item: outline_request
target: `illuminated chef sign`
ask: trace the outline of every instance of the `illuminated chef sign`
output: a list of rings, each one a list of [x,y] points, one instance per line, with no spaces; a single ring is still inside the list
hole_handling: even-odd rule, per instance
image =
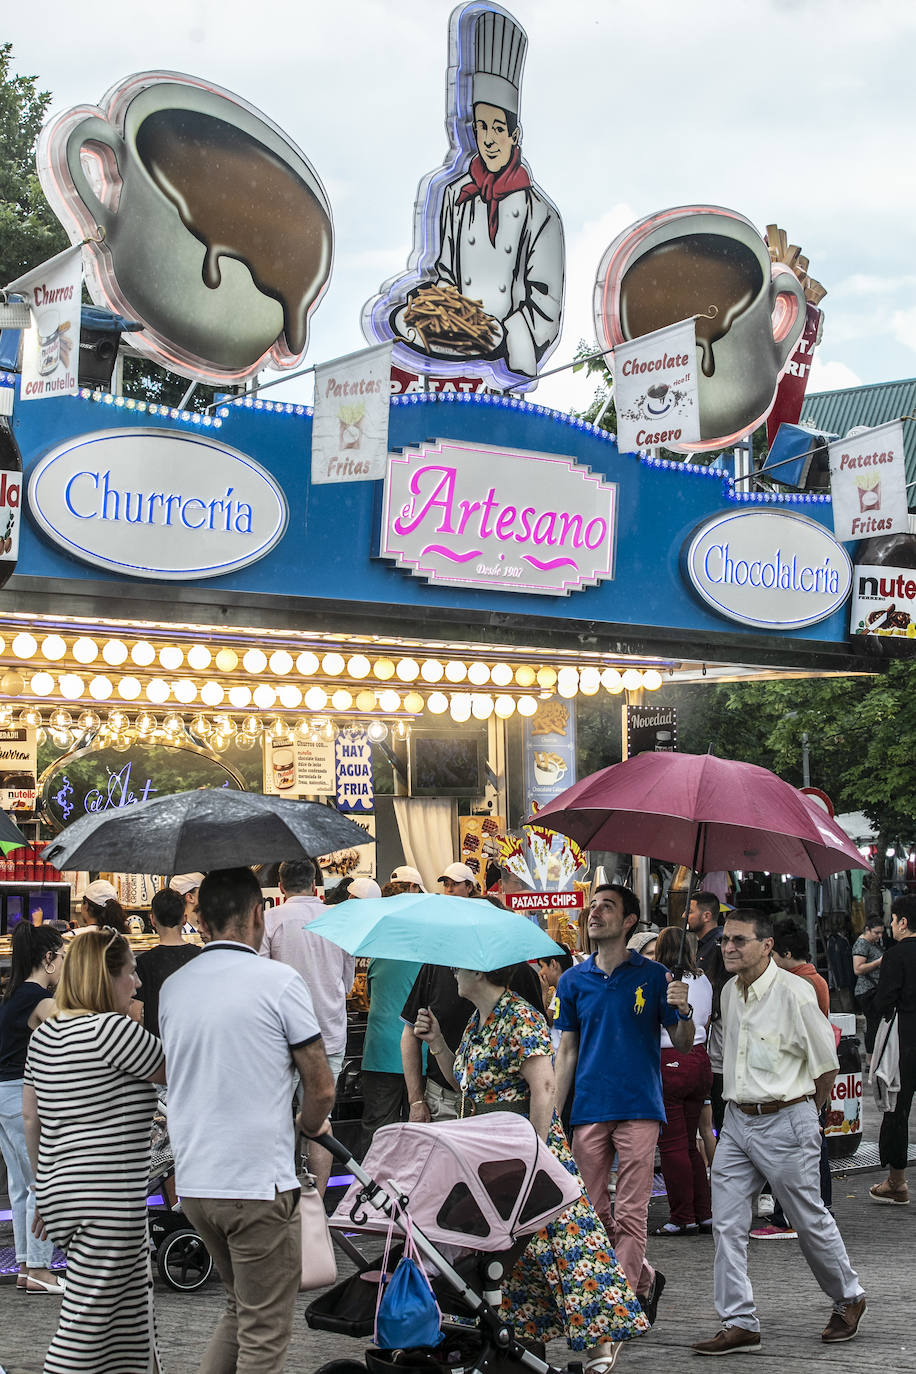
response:
[[[437,440],[389,457],[384,499],[380,554],[430,582],[531,593],[565,594],[613,577],[616,506],[616,487],[568,457],[503,449],[448,440]]]
[[[689,540],[683,553],[687,574],[696,591],[716,612],[743,625],[782,630],[804,627],[825,619],[846,601],[851,587],[852,567],[846,551],[823,526],[805,516],[770,511],[734,511],[719,515],[703,524]]]
[[[158,580],[188,580],[220,576],[262,558],[282,538],[288,515],[285,496],[269,474],[249,457],[207,436],[154,429],[122,429],[81,436],[46,454],[33,471],[29,483],[29,505],[34,518],[51,539],[84,563],[130,576]]]

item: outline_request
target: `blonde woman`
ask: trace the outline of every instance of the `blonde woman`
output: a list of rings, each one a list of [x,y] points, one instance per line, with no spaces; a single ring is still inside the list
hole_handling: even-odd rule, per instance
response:
[[[127,1015],[137,985],[134,956],[126,939],[110,929],[87,929],[71,942],[57,989],[58,1015],[42,1023],[31,1037],[24,1075],[23,1111],[28,1149],[36,1182],[36,1233],[47,1234],[67,1252],[68,1268],[58,1328],[45,1359],[45,1374],[148,1374],[157,1367],[152,1317],[152,1291],[146,1221],[146,1196],[150,1156],[150,1127],[156,1098],[153,1084],[165,1082],[161,1042]]]

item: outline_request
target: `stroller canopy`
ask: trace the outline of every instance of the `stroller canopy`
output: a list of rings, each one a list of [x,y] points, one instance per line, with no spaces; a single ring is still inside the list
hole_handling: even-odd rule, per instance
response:
[[[361,1167],[384,1187],[390,1182],[409,1197],[408,1214],[432,1242],[489,1251],[504,1251],[522,1236],[536,1232],[559,1215],[581,1195],[581,1187],[537,1135],[528,1120],[514,1113],[494,1112],[475,1118],[438,1124],[400,1123],[379,1128]],[[329,1220],[334,1228],[386,1233],[389,1223],[385,1215],[366,1204],[366,1220],[355,1223],[349,1215],[362,1185],[353,1183]]]

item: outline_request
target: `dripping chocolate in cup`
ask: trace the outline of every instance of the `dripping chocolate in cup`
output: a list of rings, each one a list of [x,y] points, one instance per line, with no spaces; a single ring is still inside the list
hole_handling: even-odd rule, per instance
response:
[[[137,343],[164,364],[230,381],[244,379],[269,362],[286,367],[305,353],[310,315],[327,286],[333,256],[330,206],[320,181],[302,152],[261,113],[236,96],[191,77],[155,72],[129,78],[113,89],[96,112],[83,106],[60,117],[44,130],[38,156],[42,179],[62,220],[91,238],[90,288],[93,295],[145,324]]]
[[[626,229],[604,254],[595,287],[594,310],[597,330],[608,348],[695,316],[701,442],[677,446],[685,451],[718,448],[743,436],[763,420],[773,404],[780,375],[788,363],[805,323],[805,297],[800,283],[786,265],[771,263],[767,246],[754,225],[739,213],[713,206],[686,206],[649,216]]]

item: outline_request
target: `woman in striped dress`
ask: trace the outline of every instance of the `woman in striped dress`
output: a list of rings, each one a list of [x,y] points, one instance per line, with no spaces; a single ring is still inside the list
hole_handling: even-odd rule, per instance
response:
[[[126,1015],[137,985],[134,956],[126,939],[108,929],[86,929],[71,941],[57,992],[58,1016],[44,1022],[32,1035],[25,1070],[23,1106],[27,1142],[36,1180],[37,1222],[67,1254],[67,1275],[58,1328],[45,1359],[45,1374],[150,1374],[158,1368],[152,1317],[152,1290],[146,1218],[151,1122],[156,1098],[153,1083],[164,1082],[163,1054],[159,1040]]]

